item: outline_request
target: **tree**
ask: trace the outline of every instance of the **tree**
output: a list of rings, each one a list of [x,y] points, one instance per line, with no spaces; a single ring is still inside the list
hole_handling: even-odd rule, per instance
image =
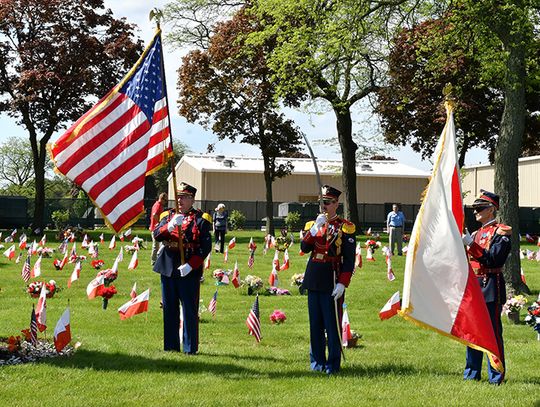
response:
[[[278,161],[278,157],[289,156],[298,152],[301,139],[301,135],[292,122],[279,113],[275,100],[274,87],[270,81],[270,71],[266,64],[265,56],[272,45],[272,40],[255,47],[244,44],[245,35],[260,28],[255,20],[240,9],[229,22],[218,23],[210,40],[208,51],[194,50],[185,57],[179,71],[180,105],[179,112],[190,122],[198,122],[206,127],[210,127],[220,140],[227,139],[256,146],[260,149],[264,165],[264,175],[266,194],[267,231],[274,235],[272,182],[276,179],[285,176],[291,172],[293,168],[291,161]],[[289,96],[288,103],[295,104],[294,96]]]
[[[34,177],[32,166],[33,162],[31,153],[30,144],[28,141],[22,138],[12,136],[0,145],[0,182],[4,187],[8,187],[12,185],[23,186]]]
[[[36,189],[35,198],[34,225],[38,227],[43,226],[45,183],[46,146],[52,135],[66,123],[76,120],[96,101],[91,97],[104,95],[136,61],[142,49],[142,43],[133,39],[134,26],[122,20],[114,19],[110,9],[100,14],[97,10],[103,10],[103,0],[90,0],[82,2],[25,0],[5,0],[0,3],[0,93],[3,97],[0,101],[0,112],[6,112],[27,130],[31,146]]]

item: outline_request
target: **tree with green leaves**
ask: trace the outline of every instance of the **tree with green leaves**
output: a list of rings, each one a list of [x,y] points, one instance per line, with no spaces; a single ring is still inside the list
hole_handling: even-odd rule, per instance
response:
[[[271,73],[266,63],[266,56],[273,45],[271,40],[256,46],[249,46],[243,42],[247,34],[260,29],[258,22],[241,9],[228,21],[220,23],[216,26],[207,50],[194,50],[184,57],[179,73],[178,85],[180,89],[179,112],[190,122],[197,122],[212,130],[220,140],[227,139],[256,146],[260,149],[264,165],[264,178],[266,190],[266,210],[267,220],[266,229],[269,233],[274,234],[272,181],[290,173],[294,169],[290,160],[279,160],[280,157],[291,156],[298,152],[301,144],[301,134],[291,121],[284,117],[275,101],[275,88],[270,81]],[[289,96],[288,103],[296,104],[295,96]]]
[[[29,141],[23,138],[12,136],[0,144],[0,186],[6,187],[15,186],[24,186],[29,181],[34,178],[34,174],[32,165],[33,163],[31,151],[31,147]]]
[[[45,170],[47,158],[46,147],[52,135],[66,124],[77,119],[95,103],[95,97],[104,95],[136,61],[142,50],[142,43],[133,38],[134,26],[114,18],[110,10],[104,11],[103,0],[90,0],[82,2],[26,0],[4,0],[0,4],[0,111],[14,118],[27,131],[32,151],[35,180],[35,199],[34,224],[37,228],[43,226],[45,190]]]

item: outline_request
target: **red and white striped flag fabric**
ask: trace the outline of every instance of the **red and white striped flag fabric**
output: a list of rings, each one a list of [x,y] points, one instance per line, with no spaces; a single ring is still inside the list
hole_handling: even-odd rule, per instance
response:
[[[92,299],[96,297],[101,295],[102,291],[104,288],[104,277],[103,275],[99,275],[88,284],[87,289],[87,295],[89,299]]]
[[[133,270],[137,268],[138,264],[138,252],[139,251],[135,250],[128,266],[128,270]]]
[[[34,306],[32,308],[30,326],[30,341],[33,346],[37,346],[37,336],[38,328],[36,316]]]
[[[255,251],[257,247],[252,237],[250,237],[250,241],[248,245],[248,249],[251,251]]]
[[[480,287],[468,261],[461,237],[464,223],[464,213],[459,172],[452,106],[447,102],[447,121],[436,148],[432,175],[412,231],[406,260],[402,308],[398,315],[419,325],[433,330],[476,349],[487,353],[494,368],[503,370],[497,343],[486,305]]]
[[[63,350],[71,341],[70,318],[70,311],[68,307],[61,316],[56,325],[54,332],[54,343],[56,351],[59,352]]]
[[[109,244],[108,248],[111,250],[113,250],[116,246],[116,235],[113,235]]]
[[[36,319],[39,331],[41,332],[45,331],[47,327],[46,324],[46,286],[43,282],[42,286],[36,309]]]
[[[132,230],[131,228],[127,229],[123,234],[123,236],[124,238],[129,240],[131,238]]]
[[[233,272],[233,276],[231,281],[233,285],[235,288],[239,288],[240,286],[240,277],[239,272],[238,263],[236,260]]]
[[[154,172],[163,166],[172,154],[161,45],[161,30],[158,29],[153,39],[133,68],[129,72],[120,83],[116,86],[85,114],[52,145],[51,154],[57,169],[85,191],[103,214],[107,224],[118,232],[134,223],[144,211],[143,201],[145,176]]]
[[[400,295],[399,291],[398,291],[392,295],[392,296],[383,307],[379,313],[379,317],[382,321],[390,318],[398,313],[401,308]]]
[[[349,318],[348,313],[346,308],[344,308],[342,318],[342,343],[343,347],[348,345],[348,341],[352,339],[352,335]]]
[[[208,310],[209,310],[213,317],[215,317],[216,313],[217,303],[217,295],[218,293],[217,288],[208,306]]]
[[[254,336],[258,342],[262,341],[261,340],[261,328],[260,319],[259,302],[259,298],[258,293],[252,307],[248,315],[246,322],[250,335]]]
[[[6,257],[10,260],[12,260],[14,258],[16,249],[15,250],[15,245],[13,245],[9,248],[3,253],[5,257]]]
[[[130,297],[133,299],[137,297],[137,283],[135,282],[130,293]]]
[[[228,247],[229,249],[233,249],[236,245],[236,237],[232,237],[234,238],[230,239],[229,244],[228,242]]]
[[[68,281],[68,288],[70,288],[73,282],[79,279],[80,277],[80,273],[82,268],[81,263],[80,261],[77,261],[75,265],[74,269]]]
[[[23,266],[21,273],[22,279],[26,282],[28,282],[30,280],[31,276],[31,271],[30,273],[31,268],[30,263],[30,257],[32,257],[28,254]]]
[[[36,261],[32,269],[31,274],[31,278],[35,278],[40,276],[41,274],[41,268],[42,256],[40,255]]]
[[[147,290],[118,308],[119,315],[121,320],[124,320],[132,317],[135,315],[143,313],[148,311],[149,297],[150,289]]]
[[[290,265],[289,254],[288,256],[288,251],[289,250],[285,249],[284,254],[283,264],[280,265],[279,270],[282,271],[289,269]]]
[[[254,251],[250,252],[247,265],[248,265],[249,268],[252,268],[254,264],[254,252],[252,252]]]

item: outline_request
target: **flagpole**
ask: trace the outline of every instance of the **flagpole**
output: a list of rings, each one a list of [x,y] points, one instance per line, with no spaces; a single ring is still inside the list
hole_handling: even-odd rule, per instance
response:
[[[169,126],[169,132],[171,149],[173,153],[170,159],[173,185],[175,208],[175,213],[179,215],[179,208],[177,196],[178,195],[177,186],[177,180],[176,175],[174,153],[173,145],[172,128],[170,118],[170,113],[165,71],[164,62],[164,56],[162,44],[160,40],[161,64],[161,72],[163,84],[165,92],[167,119]],[[156,8],[150,12],[150,21],[155,17],[158,32],[161,38],[160,20],[162,16],[162,11]],[[182,230],[181,225],[178,228],[178,241],[181,260],[181,264],[185,264],[185,258],[183,245]]]

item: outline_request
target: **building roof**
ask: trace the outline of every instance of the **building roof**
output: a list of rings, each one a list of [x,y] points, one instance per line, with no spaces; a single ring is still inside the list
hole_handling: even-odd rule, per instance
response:
[[[185,162],[194,168],[201,172],[232,172],[255,173],[263,173],[263,158],[255,157],[211,155],[187,154],[182,157],[179,163]],[[396,160],[381,161],[377,160],[362,160],[357,162],[356,171],[358,176],[418,178],[427,178],[431,173],[400,163]],[[310,158],[281,158],[276,161],[282,164],[290,160],[294,167],[293,173],[301,175],[310,175],[315,173],[313,163]],[[339,160],[317,160],[318,166],[320,173],[326,175],[339,173],[342,168],[342,162]]]
[[[472,165],[468,165],[463,167],[463,169],[468,170],[474,169],[477,168],[484,168],[493,167],[494,165],[495,164],[487,163],[478,163],[480,164]],[[520,163],[532,161],[540,161],[540,155],[535,155],[537,156],[523,157],[519,158],[518,160],[518,164]]]

